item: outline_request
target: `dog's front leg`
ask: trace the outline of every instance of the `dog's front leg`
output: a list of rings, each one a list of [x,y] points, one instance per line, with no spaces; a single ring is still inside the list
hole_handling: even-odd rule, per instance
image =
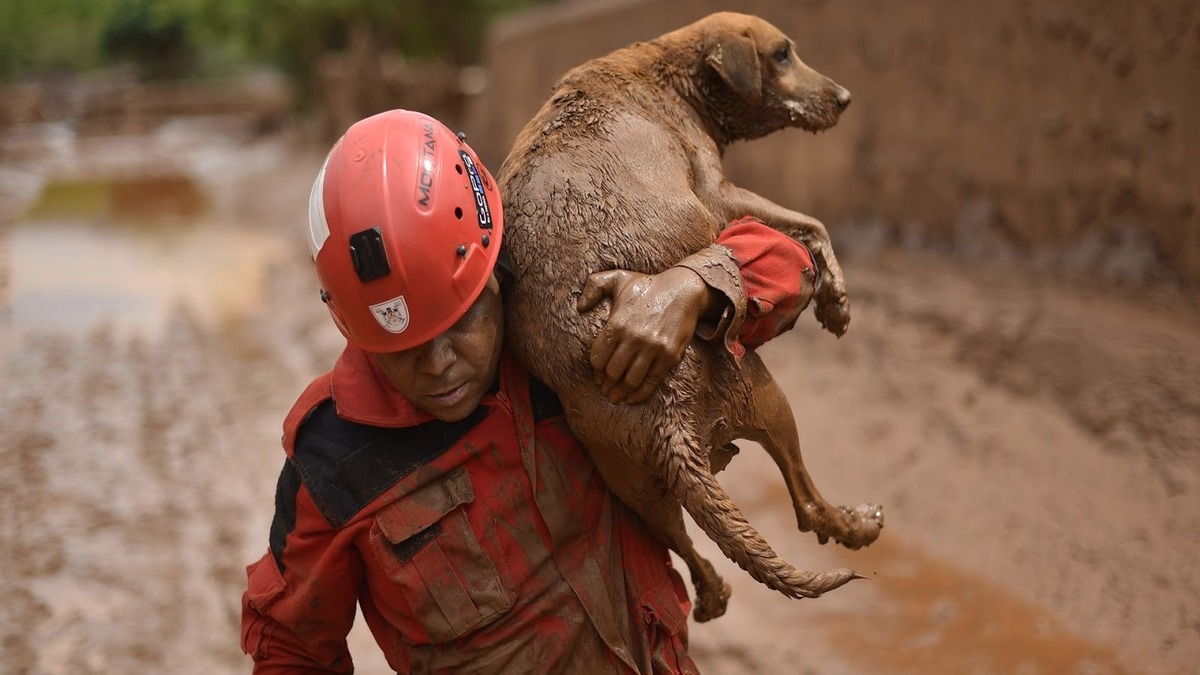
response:
[[[815,313],[822,326],[839,337],[845,333],[850,319],[849,302],[843,272],[834,253],[829,235],[825,225],[815,218],[781,206],[757,194],[734,185],[726,181],[722,185],[719,192],[726,222],[748,215],[755,216],[771,227],[805,244],[813,254],[820,269],[817,292]]]

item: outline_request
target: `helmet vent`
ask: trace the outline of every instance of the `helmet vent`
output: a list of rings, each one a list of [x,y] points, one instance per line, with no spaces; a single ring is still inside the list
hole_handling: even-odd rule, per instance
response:
[[[463,211],[461,207],[456,207],[454,211],[454,212],[456,219],[457,219],[461,220],[463,216]]]
[[[384,246],[380,228],[376,227],[350,235],[350,255],[355,270],[360,280],[364,283],[387,275],[391,272]]]

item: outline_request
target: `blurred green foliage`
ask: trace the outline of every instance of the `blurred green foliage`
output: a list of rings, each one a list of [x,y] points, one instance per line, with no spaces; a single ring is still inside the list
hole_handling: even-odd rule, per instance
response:
[[[177,77],[227,72],[251,64],[270,64],[306,81],[322,52],[345,49],[353,26],[365,27],[374,47],[418,58],[439,58],[459,65],[478,61],[484,29],[491,20],[507,12],[542,3],[549,0],[0,0],[0,82],[67,72],[78,72],[125,63],[133,64],[143,77]]]

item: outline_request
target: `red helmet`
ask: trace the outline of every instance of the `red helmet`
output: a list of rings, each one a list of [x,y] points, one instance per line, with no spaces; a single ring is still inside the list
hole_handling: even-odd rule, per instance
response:
[[[332,148],[315,181],[309,203],[310,247],[325,302],[337,326],[350,343],[370,352],[400,351],[422,344],[450,328],[467,310],[487,283],[498,257],[504,227],[499,193],[492,177],[466,142],[432,117],[412,111],[392,110],[356,122]]]

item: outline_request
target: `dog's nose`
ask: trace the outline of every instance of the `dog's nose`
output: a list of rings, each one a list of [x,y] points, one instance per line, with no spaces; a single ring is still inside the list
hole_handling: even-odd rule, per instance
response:
[[[845,110],[851,102],[851,93],[843,87],[838,87],[838,90],[836,94],[836,102],[840,110]]]

